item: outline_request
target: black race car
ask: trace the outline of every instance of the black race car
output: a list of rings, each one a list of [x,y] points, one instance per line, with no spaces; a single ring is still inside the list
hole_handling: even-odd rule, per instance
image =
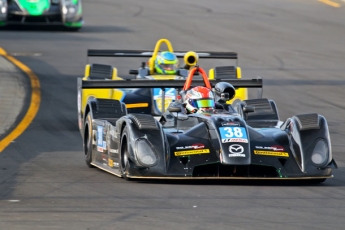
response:
[[[91,81],[78,79],[79,95],[83,89],[102,88],[171,88],[182,89],[179,93],[183,99],[184,91],[196,85],[204,85],[211,88],[216,96],[216,110],[211,114],[186,114],[183,103],[177,100],[170,104],[166,112],[158,119],[148,114],[128,113],[125,105],[118,100],[89,98],[86,107],[81,130],[87,166],[95,166],[115,175],[126,178],[201,179],[211,178],[221,179],[304,179],[321,182],[332,176],[332,169],[337,167],[332,155],[330,137],[326,119],[321,115],[315,113],[298,115],[292,117],[283,122],[279,120],[277,106],[273,100],[261,98],[242,101],[234,108],[225,102],[234,96],[236,88],[251,88],[262,87],[262,79],[245,79],[208,80],[205,71],[198,66],[190,71],[187,80],[137,80],[117,81],[97,80]],[[195,72],[200,72],[204,80],[192,80]]]

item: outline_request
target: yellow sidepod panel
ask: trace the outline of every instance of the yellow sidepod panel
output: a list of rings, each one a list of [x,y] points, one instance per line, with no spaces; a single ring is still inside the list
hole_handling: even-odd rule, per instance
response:
[[[88,63],[85,68],[85,73],[84,77],[88,77],[90,75],[91,67]]]
[[[83,113],[89,97],[91,97],[103,99],[111,99],[120,100],[124,97],[124,93],[122,90],[116,89],[83,89],[82,92],[82,102],[81,104],[82,108],[81,112]],[[85,77],[82,79],[87,81],[90,73],[90,65],[86,65],[85,72]],[[123,80],[123,79],[117,76],[117,69],[113,68],[112,80]]]

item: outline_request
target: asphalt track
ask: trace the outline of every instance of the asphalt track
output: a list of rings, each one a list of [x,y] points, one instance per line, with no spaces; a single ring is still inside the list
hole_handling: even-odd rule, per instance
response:
[[[34,28],[5,29],[0,31],[0,46],[30,68],[38,77],[41,87],[41,101],[38,113],[24,133],[0,153],[0,229],[91,229],[280,229],[342,229],[345,223],[345,181],[344,132],[345,104],[344,100],[345,72],[345,2],[338,1],[337,6],[314,0],[243,0],[239,1],[221,0],[177,0],[171,1],[149,0],[101,0],[95,1],[83,0],[86,25],[78,33]],[[164,37],[170,39],[176,50],[231,50],[239,53],[239,62],[245,78],[264,77],[264,96],[273,99],[277,102],[282,120],[297,113],[317,112],[327,117],[331,133],[334,157],[339,167],[334,173],[334,177],[319,185],[259,182],[172,182],[166,181],[154,182],[126,181],[99,170],[86,168],[82,151],[82,143],[77,126],[77,101],[76,78],[83,75],[87,48],[152,49],[157,39]],[[141,60],[115,59],[97,60],[90,61],[106,61],[118,67],[121,74],[126,74],[128,69],[139,67]],[[211,61],[203,65],[216,65],[225,63]]]

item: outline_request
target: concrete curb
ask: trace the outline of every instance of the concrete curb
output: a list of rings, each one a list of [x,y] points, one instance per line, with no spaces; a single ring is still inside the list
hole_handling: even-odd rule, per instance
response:
[[[0,56],[0,137],[10,129],[14,124],[18,116],[21,112],[23,107],[26,95],[24,84],[24,80],[25,76],[18,68],[4,57]]]

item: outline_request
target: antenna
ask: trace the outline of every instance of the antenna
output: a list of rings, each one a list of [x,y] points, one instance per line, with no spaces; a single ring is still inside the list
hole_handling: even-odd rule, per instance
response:
[[[165,88],[161,88],[162,95],[161,97],[162,105],[161,103],[162,113],[166,112],[165,111]]]
[[[178,113],[177,111],[176,122],[176,131],[178,134]]]

